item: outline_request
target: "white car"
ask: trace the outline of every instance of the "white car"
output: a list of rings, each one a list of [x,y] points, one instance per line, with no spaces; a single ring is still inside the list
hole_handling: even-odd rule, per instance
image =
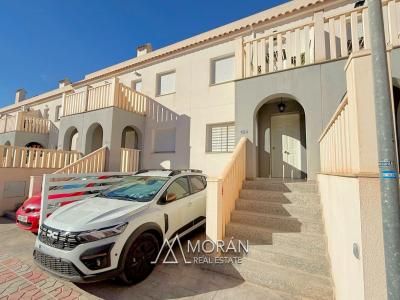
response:
[[[74,282],[87,282],[117,277],[127,284],[134,284],[146,278],[151,272],[154,266],[151,262],[155,260],[165,240],[169,240],[177,235],[181,236],[205,224],[206,206],[206,176],[196,171],[188,171],[155,170],[138,172],[134,175],[126,177],[121,181],[94,197],[72,203],[60,208],[47,218],[41,227],[35,244],[34,259],[39,266],[49,272]]]

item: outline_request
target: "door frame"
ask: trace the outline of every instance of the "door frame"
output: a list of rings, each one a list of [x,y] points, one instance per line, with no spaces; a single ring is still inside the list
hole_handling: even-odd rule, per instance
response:
[[[270,178],[280,178],[283,180],[285,179],[284,175],[284,173],[282,177],[273,177],[272,170],[273,161],[272,142],[272,130],[273,132],[272,123],[272,118],[275,116],[294,115],[298,115],[299,117],[299,124],[300,139],[301,137],[301,113],[296,111],[292,111],[294,112],[273,113],[271,114],[270,119],[270,143],[271,147],[270,164]]]

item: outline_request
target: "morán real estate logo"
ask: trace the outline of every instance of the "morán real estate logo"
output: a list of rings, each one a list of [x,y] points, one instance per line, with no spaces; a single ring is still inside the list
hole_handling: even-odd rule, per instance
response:
[[[238,240],[236,242],[232,239],[228,241],[220,240],[216,242],[207,239],[194,241],[188,240],[185,248],[177,235],[173,239],[169,240],[165,239],[155,260],[150,263],[155,264],[159,262],[163,264],[178,264],[179,262],[177,255],[180,251],[182,261],[185,264],[215,264],[234,263],[241,264],[243,256],[247,255],[249,251],[249,242]],[[167,251],[163,259],[160,257],[165,247]]]

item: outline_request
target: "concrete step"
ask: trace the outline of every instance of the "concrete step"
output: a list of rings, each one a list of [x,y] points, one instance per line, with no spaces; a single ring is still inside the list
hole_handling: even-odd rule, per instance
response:
[[[232,264],[207,264],[203,266],[210,270],[234,277],[246,280],[269,288],[274,289],[297,296],[302,296],[301,299],[308,299],[329,300],[333,299],[333,293],[331,280],[329,278],[295,270],[293,269],[262,262],[258,260],[254,260],[250,258],[243,258],[242,263]]]
[[[279,203],[269,202],[262,200],[238,199],[236,202],[236,209],[241,210],[253,211],[262,213],[279,215],[282,216],[289,216],[310,219],[322,220],[322,210],[320,206],[316,205],[310,209],[310,207],[302,207],[296,206],[292,204],[285,204]]]
[[[277,191],[271,191],[251,189],[241,189],[239,197],[240,199],[261,200],[263,201],[284,204],[292,204],[297,206],[310,207],[320,207],[320,198],[318,194],[312,193],[301,193],[293,192],[285,193]]]
[[[294,252],[293,249],[283,247],[279,247],[274,245],[251,245],[249,250],[248,257],[249,258],[263,262],[301,271],[325,277],[330,279],[330,264],[326,256],[311,256],[308,254],[303,254],[299,252]]]
[[[313,182],[279,182],[266,179],[267,180],[245,180],[243,188],[248,189],[266,190],[271,191],[290,192],[313,193],[318,193],[318,187],[317,183]]]
[[[268,214],[243,210],[234,210],[231,215],[231,222],[251,225],[260,227],[264,227],[281,232],[301,232],[315,234],[324,234],[324,227],[321,220],[308,220],[292,217]]]
[[[225,235],[227,239],[234,238],[232,239],[249,240],[252,244],[263,245],[273,245],[279,247],[289,248],[304,254],[323,256],[326,256],[326,244],[324,235],[300,233],[284,233],[268,228],[262,227],[239,223],[232,222],[228,224],[227,223]]]
[[[325,277],[330,279],[330,265],[327,256],[313,255],[312,256],[308,253],[303,253],[290,248],[273,245],[257,245],[248,243],[244,240],[225,240],[225,245],[235,245],[232,251],[227,251],[222,254],[223,257],[245,257],[266,263],[271,263],[275,265],[293,269]],[[247,253],[242,249],[245,249],[249,249]],[[236,251],[239,249],[243,251]]]
[[[15,221],[16,221],[16,212],[14,211],[8,211],[4,212],[4,217],[10,220]]]

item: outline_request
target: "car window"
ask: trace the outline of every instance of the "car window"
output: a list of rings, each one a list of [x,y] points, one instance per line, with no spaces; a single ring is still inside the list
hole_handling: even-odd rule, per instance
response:
[[[201,191],[205,189],[206,185],[205,184],[204,177],[202,176],[190,176],[191,187],[192,189],[192,193],[196,193]]]
[[[104,197],[117,200],[126,200],[131,201],[146,202],[152,200],[154,197],[163,186],[167,182],[169,178],[163,177],[141,176],[131,176],[126,178],[99,194],[100,197]]]
[[[190,195],[190,192],[188,180],[186,176],[184,177],[180,177],[177,179],[168,187],[167,192],[168,193],[173,193],[177,196],[176,197],[177,200],[187,196]]]

